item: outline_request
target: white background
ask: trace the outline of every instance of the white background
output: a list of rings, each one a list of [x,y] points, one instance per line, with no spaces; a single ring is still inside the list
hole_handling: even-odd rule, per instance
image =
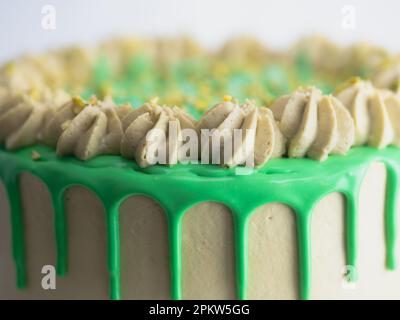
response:
[[[314,33],[321,33],[342,44],[348,44],[355,41],[367,41],[384,46],[393,51],[400,51],[400,0],[240,0],[62,0],[0,0],[0,62],[26,52],[38,52],[48,48],[71,44],[93,44],[112,35],[171,35],[184,33],[195,37],[206,46],[214,47],[231,36],[242,34],[253,34],[272,48],[284,48],[300,37]],[[42,17],[42,7],[49,4],[56,8],[56,30],[44,30],[41,25]],[[356,22],[354,30],[343,28],[342,23],[344,16],[343,7],[354,6],[356,14]]]

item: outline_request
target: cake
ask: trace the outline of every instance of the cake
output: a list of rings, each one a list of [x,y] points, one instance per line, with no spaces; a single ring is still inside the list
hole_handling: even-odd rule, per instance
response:
[[[397,234],[399,206],[397,200],[400,170],[400,108],[398,58],[379,48],[365,44],[343,48],[320,37],[306,38],[285,52],[273,52],[252,38],[235,38],[215,52],[205,50],[187,37],[166,39],[113,39],[94,48],[66,48],[34,56],[24,56],[3,66],[0,75],[0,299],[398,299],[400,278]],[[54,283],[47,282],[53,266],[57,274]],[[212,140],[203,140],[206,132]]]

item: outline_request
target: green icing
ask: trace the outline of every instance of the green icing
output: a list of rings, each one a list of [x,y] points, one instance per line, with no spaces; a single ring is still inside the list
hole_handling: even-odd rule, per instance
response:
[[[104,94],[103,89],[107,88],[118,103],[131,102],[135,107],[158,95],[162,104],[176,104],[187,109],[194,117],[198,118],[206,108],[216,104],[227,93],[242,101],[248,98],[254,99],[259,105],[265,105],[278,96],[289,93],[301,85],[316,85],[326,93],[330,93],[336,85],[351,75],[360,75],[356,72],[340,76],[337,75],[333,78],[323,72],[317,72],[305,52],[299,54],[294,61],[277,61],[273,60],[236,62],[217,57],[210,58],[201,56],[194,58],[186,58],[176,62],[166,62],[162,63],[145,55],[134,55],[124,69],[118,73],[113,70],[109,60],[106,56],[98,58],[93,67],[93,72],[90,82],[85,85],[85,90],[82,94],[86,99],[94,94],[101,96]],[[196,103],[206,106],[195,108]]]
[[[0,177],[3,181],[9,196],[11,212],[13,251],[17,273],[17,286],[23,288],[26,284],[26,274],[23,219],[20,202],[19,177],[20,172],[29,172],[42,180],[50,191],[55,212],[55,224],[57,247],[57,273],[62,276],[68,272],[67,227],[62,193],[70,186],[81,185],[91,190],[99,196],[105,206],[108,235],[108,266],[110,274],[110,299],[120,299],[120,250],[119,227],[119,206],[130,195],[146,195],[159,202],[165,211],[168,223],[171,279],[171,298],[182,299],[181,282],[181,239],[182,218],[187,210],[195,204],[206,201],[221,202],[231,209],[234,221],[237,293],[238,298],[247,299],[248,261],[247,235],[249,218],[256,208],[267,203],[278,202],[286,204],[292,208],[296,214],[299,258],[299,294],[302,299],[310,298],[311,271],[310,221],[313,209],[320,199],[333,192],[341,192],[347,200],[346,238],[347,265],[357,267],[357,214],[359,189],[370,163],[377,161],[385,164],[388,172],[387,181],[385,218],[386,250],[386,264],[388,269],[395,269],[396,237],[396,217],[397,197],[400,169],[400,150],[392,147],[380,150],[365,147],[352,149],[347,156],[332,156],[325,162],[321,163],[307,159],[273,159],[262,168],[254,171],[242,168],[225,169],[212,165],[178,165],[173,167],[157,166],[141,169],[135,163],[116,156],[101,156],[85,162],[72,158],[57,158],[53,150],[42,145],[11,152],[0,149]],[[32,160],[31,153],[34,149],[42,155],[39,161]],[[350,279],[355,281],[357,274],[351,274]]]

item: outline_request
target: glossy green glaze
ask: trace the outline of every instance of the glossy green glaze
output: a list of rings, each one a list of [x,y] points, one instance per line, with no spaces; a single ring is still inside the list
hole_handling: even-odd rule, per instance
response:
[[[17,272],[17,285],[24,288],[26,280],[23,221],[18,180],[21,172],[28,172],[40,178],[50,191],[55,211],[55,224],[57,247],[57,272],[62,275],[68,272],[67,227],[63,199],[63,192],[71,186],[80,185],[92,190],[102,201],[105,207],[108,235],[108,264],[110,275],[110,298],[120,299],[120,267],[119,206],[130,195],[145,195],[159,202],[167,214],[170,247],[171,295],[172,299],[181,299],[181,230],[182,218],[187,210],[196,204],[207,201],[221,202],[231,209],[234,220],[237,291],[238,298],[245,299],[247,291],[248,265],[247,235],[249,218],[256,208],[267,203],[278,202],[286,204],[294,210],[297,222],[299,261],[299,294],[302,299],[310,298],[311,269],[310,219],[313,209],[320,199],[333,192],[341,192],[347,200],[346,238],[347,248],[347,264],[355,267],[357,262],[357,231],[358,197],[360,186],[370,163],[376,161],[383,162],[388,170],[385,219],[386,237],[386,259],[388,269],[395,269],[396,218],[397,196],[400,171],[400,150],[395,148],[379,150],[365,147],[352,149],[347,156],[332,156],[325,162],[321,163],[307,159],[273,159],[262,168],[254,171],[243,168],[224,169],[213,165],[178,165],[173,167],[157,166],[141,169],[132,161],[125,160],[118,156],[101,156],[85,162],[72,158],[57,158],[53,150],[42,145],[11,152],[0,149],[0,176],[8,192],[12,217],[13,251]],[[42,155],[39,161],[32,160],[31,153],[34,149]],[[356,280],[356,273],[349,277]]]

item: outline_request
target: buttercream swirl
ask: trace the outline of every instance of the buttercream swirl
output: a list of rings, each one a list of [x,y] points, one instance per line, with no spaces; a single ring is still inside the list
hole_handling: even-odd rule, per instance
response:
[[[31,145],[40,141],[42,136],[42,128],[53,108],[62,103],[69,97],[62,89],[55,92],[47,90],[32,89],[28,92],[13,93],[10,89],[2,97],[0,103],[0,142],[5,143],[6,149],[15,149]]]
[[[321,91],[313,87],[303,89],[302,87],[290,95],[286,95],[277,99],[270,107],[284,136],[288,139],[288,156],[298,158],[307,156],[313,159],[321,161],[325,161],[329,154],[345,154],[353,144],[354,140],[354,125],[349,113],[340,101],[331,95],[324,96]]]
[[[285,152],[285,139],[278,127],[270,110],[263,107],[257,108],[252,101],[247,101],[244,105],[240,105],[228,97],[225,101],[216,105],[207,111],[198,122],[197,127],[202,136],[201,130],[208,129],[217,131],[220,138],[220,144],[221,148],[218,159],[213,158],[213,149],[211,143],[202,145],[202,149],[209,148],[211,151],[210,155],[214,163],[216,162],[228,167],[236,166],[243,163],[248,157],[250,152],[254,152],[254,166],[258,167],[263,165],[272,157],[277,157],[282,156]],[[234,140],[235,136],[234,129],[241,129],[240,134],[242,140],[240,146],[236,148]],[[229,146],[229,152],[227,158],[225,156],[225,149]],[[226,141],[230,141],[231,145],[225,145]],[[224,140],[230,136],[231,140]]]
[[[51,137],[53,132],[55,137],[59,135],[56,145],[56,152],[58,156],[73,155],[82,160],[86,160],[98,155],[105,154],[120,154],[120,145],[123,133],[122,124],[119,116],[118,107],[114,103],[110,97],[102,101],[93,98],[88,102],[77,99],[65,105],[57,112],[47,128],[47,137]],[[121,108],[125,110],[126,106]]]
[[[400,105],[398,96],[388,90],[377,89],[372,86],[370,82],[362,80],[358,78],[353,78],[336,91],[335,95],[349,110],[354,122],[355,128],[355,145],[359,146],[367,144],[372,147],[381,148],[391,145],[398,145],[398,137],[396,137],[398,130],[398,123],[400,119],[398,110]]]
[[[197,152],[188,154],[181,149],[184,142],[182,134],[182,130],[187,129],[192,129],[195,133],[195,120],[183,110],[177,107],[159,106],[153,103],[147,103],[139,108],[132,111],[126,115],[122,120],[123,127],[125,131],[121,143],[121,155],[127,158],[134,158],[140,167],[146,167],[152,164],[155,157],[163,160],[164,164],[172,165],[184,161],[197,160]],[[165,153],[163,156],[154,154],[163,149]],[[152,139],[149,135],[152,131],[154,135]],[[165,147],[168,146],[168,151]]]
[[[372,80],[373,84],[378,88],[387,89],[391,90],[397,93],[400,93],[400,60],[398,56],[397,59],[389,59],[382,64],[376,71],[373,75]]]
[[[302,42],[282,57],[298,59],[304,53],[318,69],[327,70],[341,78],[350,71],[357,74],[356,70],[363,68],[372,73],[371,82],[354,78],[338,88],[333,95],[325,95],[315,88],[301,88],[289,95],[279,97],[268,107],[258,107],[250,100],[241,105],[230,97],[205,112],[197,123],[182,108],[161,106],[153,101],[134,110],[129,104],[117,106],[109,96],[103,100],[74,98],[62,90],[55,88],[66,87],[71,92],[81,92],[94,70],[96,60],[103,55],[116,64],[110,70],[123,72],[132,57],[144,52],[155,61],[159,71],[169,75],[171,71],[170,64],[188,58],[211,57],[213,69],[220,78],[227,74],[225,60],[238,65],[243,62],[259,63],[275,55],[253,39],[241,38],[228,42],[224,48],[213,54],[205,52],[188,38],[147,40],[145,41],[117,41],[97,49],[72,48],[48,52],[40,55],[25,56],[2,67],[0,71],[0,142],[9,150],[40,143],[55,147],[59,156],[73,155],[80,159],[85,160],[101,154],[116,154],[135,159],[140,166],[145,167],[154,163],[148,157],[150,149],[161,145],[162,139],[150,142],[145,138],[154,129],[158,129],[165,134],[169,150],[166,154],[166,164],[203,159],[200,154],[203,148],[188,154],[180,150],[185,141],[182,137],[184,129],[193,129],[201,145],[201,130],[205,128],[220,134],[219,163],[228,167],[242,164],[249,152],[254,152],[254,166],[261,166],[273,157],[308,157],[321,161],[325,160],[330,154],[345,154],[353,146],[367,145],[380,149],[389,145],[400,146],[400,70],[398,57],[390,56],[385,50],[367,45],[358,45],[347,48],[340,48],[322,38],[313,38]],[[206,86],[199,88],[200,95],[208,98],[195,101],[176,94],[172,85],[170,91],[163,99],[170,104],[188,103],[206,109],[213,97]],[[270,95],[265,93],[262,82],[255,81],[246,94],[250,96],[263,96],[267,102]],[[225,138],[234,138],[235,129],[241,129],[241,148],[225,144]],[[95,85],[100,91],[108,85],[102,82]],[[225,159],[225,151],[230,146],[233,153]],[[212,146],[209,141],[206,146],[209,152]],[[252,94],[254,88],[258,88],[260,92]],[[148,63],[139,59],[135,63]],[[171,128],[176,128],[176,133],[170,132]]]

